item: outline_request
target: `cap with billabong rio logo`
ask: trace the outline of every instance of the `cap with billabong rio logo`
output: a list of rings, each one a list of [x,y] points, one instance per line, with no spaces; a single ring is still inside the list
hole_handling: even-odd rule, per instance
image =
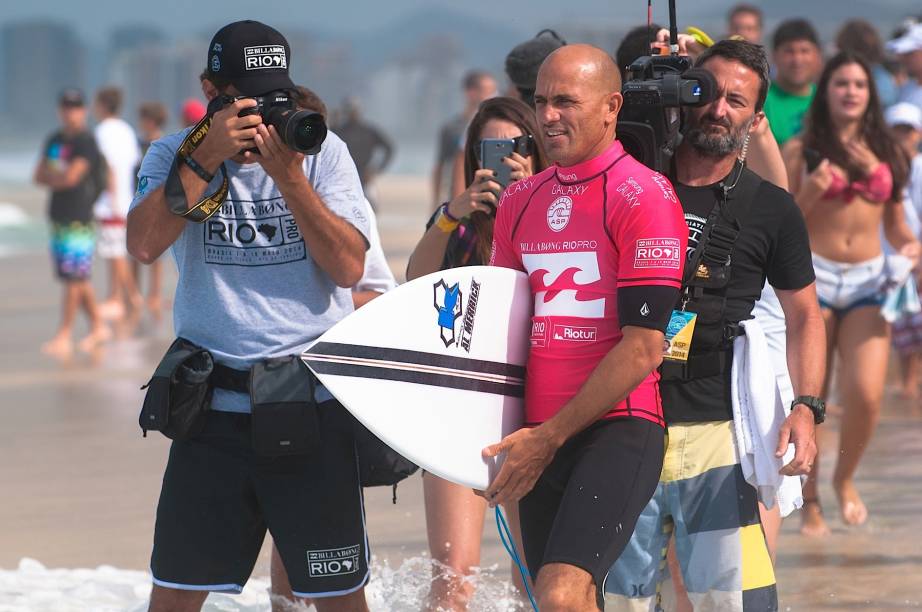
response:
[[[238,89],[242,95],[256,96],[277,90],[292,90],[296,88],[289,76],[288,68],[290,57],[290,47],[283,35],[273,28],[257,21],[247,20],[232,23],[220,29],[214,36],[209,46],[207,64],[209,71],[216,76],[226,79]]]

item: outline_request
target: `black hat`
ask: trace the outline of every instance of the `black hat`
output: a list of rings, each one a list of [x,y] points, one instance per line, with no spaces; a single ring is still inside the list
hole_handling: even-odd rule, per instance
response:
[[[60,107],[69,107],[73,108],[85,106],[85,100],[82,90],[75,88],[67,88],[62,91],[59,96],[58,103]]]
[[[249,20],[232,23],[224,27],[215,34],[209,46],[207,65],[212,74],[227,80],[237,88],[243,95],[254,96],[281,89],[293,90],[295,86],[288,75],[288,68],[290,57],[290,47],[283,35],[276,30],[260,22]]]
[[[535,90],[538,71],[545,58],[558,48],[566,45],[566,41],[559,36],[554,30],[546,29],[540,32],[533,38],[518,45],[512,49],[506,57],[505,66],[506,72],[512,82],[518,89],[530,91]]]

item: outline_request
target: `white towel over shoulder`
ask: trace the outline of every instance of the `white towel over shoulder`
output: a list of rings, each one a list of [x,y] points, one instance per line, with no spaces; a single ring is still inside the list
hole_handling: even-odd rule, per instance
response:
[[[778,459],[775,454],[780,428],[788,413],[792,393],[789,383],[783,386],[780,381],[788,379],[786,371],[779,377],[773,364],[765,334],[758,320],[741,321],[746,333],[735,340],[731,376],[731,391],[735,433],[744,479],[757,490],[759,500],[768,508],[772,508],[777,499],[783,517],[803,505],[800,478],[779,475],[780,468],[794,457],[794,445],[790,444],[784,456]]]

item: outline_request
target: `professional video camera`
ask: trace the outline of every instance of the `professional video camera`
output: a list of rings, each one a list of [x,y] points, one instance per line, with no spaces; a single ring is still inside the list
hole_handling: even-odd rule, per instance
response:
[[[667,173],[673,155],[681,140],[680,130],[682,116],[679,107],[702,105],[714,99],[716,84],[712,75],[706,71],[692,68],[690,58],[678,55],[678,49],[674,0],[670,0],[670,33],[672,54],[667,56],[641,56],[628,67],[628,76],[622,87],[624,104],[619,116],[617,131],[619,140],[627,152],[649,167],[661,173]]]
[[[260,115],[266,125],[273,125],[285,144],[292,149],[307,155],[318,154],[327,135],[327,128],[322,115],[314,112],[298,109],[295,102],[287,91],[278,90],[259,96],[236,96],[224,95],[214,99],[209,107],[210,114],[240,99],[251,98],[256,100],[257,105],[240,111],[239,116]]]

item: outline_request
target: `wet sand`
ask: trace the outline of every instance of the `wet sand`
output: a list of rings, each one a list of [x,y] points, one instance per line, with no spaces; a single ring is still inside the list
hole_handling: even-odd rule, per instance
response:
[[[68,363],[41,355],[38,346],[50,337],[58,320],[59,297],[45,250],[32,244],[30,249],[0,259],[0,278],[5,279],[0,308],[0,423],[0,568],[13,569],[24,556],[36,559],[49,567],[94,567],[105,564],[127,569],[144,569],[148,566],[155,506],[169,442],[157,433],[142,439],[137,423],[143,384],[172,337],[169,311],[159,325],[146,316],[93,356],[78,353]],[[881,424],[858,474],[858,485],[872,513],[867,526],[849,529],[843,526],[828,479],[836,452],[838,418],[833,415],[820,431],[826,470],[821,491],[833,535],[821,540],[808,540],[798,535],[799,517],[791,516],[781,535],[777,570],[783,610],[901,610],[922,608],[922,542],[912,521],[922,514],[922,406],[899,400],[889,390]],[[399,486],[397,506],[391,504],[389,488],[367,491],[367,515],[373,555],[394,564],[427,551],[420,478],[416,476]],[[428,188],[421,178],[385,177],[378,187],[379,221],[384,248],[399,279],[428,214]],[[31,189],[3,191],[0,198],[24,209],[37,223],[21,231],[34,234],[43,217],[44,195]],[[486,520],[483,565],[508,565],[491,520]],[[103,267],[97,264],[95,274],[100,296],[106,285]],[[269,573],[265,548],[254,576]],[[171,262],[167,262],[166,287],[176,282]],[[81,322],[78,337],[86,331]]]

